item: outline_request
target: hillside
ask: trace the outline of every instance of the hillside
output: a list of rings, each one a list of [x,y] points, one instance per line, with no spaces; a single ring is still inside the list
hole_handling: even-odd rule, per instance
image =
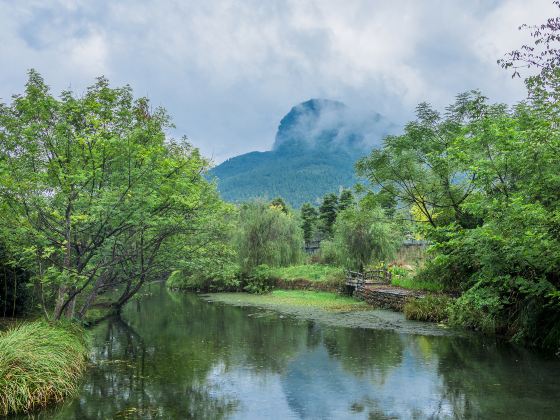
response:
[[[328,192],[336,191],[342,187],[350,187],[357,182],[353,166],[358,158],[366,154],[371,147],[379,144],[382,137],[390,131],[391,125],[378,114],[356,117],[343,103],[322,99],[313,99],[293,107],[290,111],[280,122],[272,150],[265,152],[252,152],[231,158],[211,170],[210,175],[217,178],[220,192],[225,201],[240,202],[259,197],[270,198],[280,196],[293,206],[298,207],[305,202],[315,202]]]

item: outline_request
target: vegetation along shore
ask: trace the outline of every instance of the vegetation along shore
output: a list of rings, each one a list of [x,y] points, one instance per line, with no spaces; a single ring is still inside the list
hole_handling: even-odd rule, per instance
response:
[[[0,416],[29,412],[92,391],[79,383],[88,366],[88,354],[109,358],[105,345],[139,350],[123,356],[125,368],[141,360],[139,372],[110,389],[125,398],[141,390],[142,402],[157,394],[142,410],[157,412],[158,401],[176,400],[176,389],[189,389],[185,403],[203,401],[205,410],[219,406],[202,385],[232,373],[225,370],[245,355],[227,360],[220,330],[208,339],[201,327],[196,351],[183,352],[185,322],[197,323],[196,316],[209,313],[221,329],[230,324],[223,314],[234,317],[240,337],[247,336],[245,328],[257,328],[249,355],[266,339],[267,327],[246,318],[244,308],[223,309],[225,304],[260,307],[337,326],[381,329],[393,348],[404,348],[400,338],[386,330],[431,336],[416,353],[431,358],[430,343],[445,343],[452,330],[470,330],[556,357],[560,355],[560,106],[560,18],[554,18],[531,32],[532,43],[506,55],[499,64],[515,76],[528,65],[533,71],[525,80],[525,99],[511,105],[493,102],[478,89],[460,93],[443,110],[424,101],[417,105],[414,119],[397,128],[376,113],[372,126],[383,135],[378,144],[366,147],[358,132],[343,130],[353,119],[342,102],[313,99],[296,106],[280,123],[274,150],[229,160],[218,168],[185,137],[173,137],[177,131],[166,110],[137,95],[130,85],[114,86],[102,76],[81,92],[65,90],[55,95],[39,71],[30,69],[22,91],[0,106],[0,328]],[[275,327],[281,343],[283,328],[310,335],[293,354],[309,350],[312,363],[328,365],[341,353],[322,349],[324,333],[310,324],[308,333],[282,319]],[[158,297],[173,310],[158,309],[157,326],[141,310],[141,299],[150,300],[149,285],[165,282],[168,288],[204,294],[204,301],[162,288],[170,296]],[[145,359],[159,358],[171,376],[180,371],[189,379],[158,383],[158,393],[144,390],[164,375],[158,369],[144,376]],[[390,364],[401,369],[425,363],[401,363],[414,352],[378,350],[369,338],[360,350],[368,357],[390,354],[399,356]],[[102,317],[111,317],[106,338],[92,348],[86,331]],[[136,303],[136,318],[148,325],[146,342],[121,316]],[[281,375],[285,366],[277,366],[270,376],[278,380],[276,391],[303,375]],[[120,400],[109,414],[134,412],[140,403]],[[426,383],[449,386],[444,397],[461,395],[431,371]],[[461,350],[459,344],[441,358],[442,371]],[[174,343],[173,354],[147,344],[149,340]],[[177,324],[170,337],[157,337],[173,323]],[[223,414],[238,407],[225,397]],[[246,349],[246,342],[230,337],[236,349]],[[198,417],[185,409],[177,418]],[[203,362],[208,364],[198,371],[188,369]],[[214,352],[216,359],[203,361],[204,355]],[[358,413],[363,405],[348,402]],[[293,185],[303,173],[307,181]],[[384,306],[404,313],[381,311]],[[444,406],[439,400],[432,413]],[[219,185],[230,190],[221,195]],[[193,328],[204,326],[203,318]]]

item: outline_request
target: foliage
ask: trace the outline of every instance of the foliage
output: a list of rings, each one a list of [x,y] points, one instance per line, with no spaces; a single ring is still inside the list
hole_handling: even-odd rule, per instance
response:
[[[449,311],[449,319],[450,325],[464,327],[479,331],[488,334],[494,334],[498,328],[496,324],[500,313],[503,308],[501,301],[500,296],[487,289],[482,288],[478,289],[472,289],[465,293],[450,306]]]
[[[269,292],[273,287],[274,283],[269,271],[270,269],[265,263],[256,267],[248,274],[244,276],[243,282],[244,284],[243,289],[250,293],[261,294]]]
[[[448,108],[446,114],[442,115],[425,102],[417,106],[417,120],[407,124],[402,135],[385,137],[382,149],[374,149],[369,156],[360,160],[356,165],[358,174],[367,178],[382,192],[391,196],[394,201],[408,206],[414,214],[418,214],[414,221],[434,227],[444,225],[454,221],[463,226],[470,226],[478,222],[461,206],[473,191],[474,177],[466,173],[453,154],[449,153],[449,147],[462,131],[462,122],[466,115],[465,103],[476,104],[484,99],[477,91],[470,94],[461,95],[455,105]]]
[[[253,202],[242,205],[239,212],[238,227],[234,240],[238,255],[241,272],[245,275],[250,273],[252,269],[262,264],[266,264],[275,267],[298,263],[302,257],[303,236],[297,220],[292,214],[286,214],[277,208],[272,208],[261,202]]]
[[[338,264],[338,251],[337,246],[335,242],[331,240],[323,239],[320,244],[319,261],[323,264],[330,265],[334,265]]]
[[[303,265],[295,265],[284,267],[269,268],[268,273],[270,277],[289,281],[294,280],[299,280],[303,279],[315,282],[326,282],[344,279],[344,272],[342,268],[334,266],[321,264],[305,264]]]
[[[448,319],[449,307],[452,303],[453,299],[444,295],[428,295],[421,298],[414,298],[407,300],[403,309],[406,319],[433,322],[441,322]]]
[[[362,205],[357,207],[350,207],[340,212],[334,226],[333,242],[335,246],[338,262],[348,268],[363,271],[368,264],[375,262],[385,261],[394,256],[402,241],[402,237],[397,226],[385,217],[383,210]]]
[[[354,205],[354,198],[351,190],[347,189],[343,189],[340,193],[340,194],[338,202],[338,211],[341,211],[346,209]]]
[[[530,100],[511,109],[501,104],[490,104],[478,91],[460,95],[443,117],[426,105],[419,106],[418,121],[408,124],[403,135],[386,138],[383,148],[360,162],[359,170],[380,188],[391,193],[401,205],[408,206],[418,223],[419,229],[432,243],[430,250],[432,257],[415,278],[421,283],[439,282],[445,289],[465,293],[453,307],[451,320],[456,324],[506,335],[514,340],[557,348],[560,344],[557,325],[560,320],[560,308],[553,297],[560,287],[560,227],[558,159],[560,148],[557,120],[557,103],[550,102],[548,93],[528,83]],[[560,80],[559,74],[546,83],[550,87]]]
[[[240,290],[241,286],[241,280],[239,268],[235,263],[229,265],[225,265],[219,268],[214,267],[211,271],[209,270],[199,273],[185,273],[184,271],[178,270],[171,273],[166,282],[167,287],[178,290],[207,291],[233,291]]]
[[[320,229],[324,237],[328,238],[332,237],[333,227],[337,217],[338,207],[338,199],[337,195],[333,193],[329,193],[323,197],[323,200],[319,208],[319,218],[321,222]]]
[[[205,240],[203,233],[211,218],[221,216],[222,206],[214,187],[201,176],[209,164],[186,140],[177,141],[166,137],[166,132],[172,125],[164,109],[151,109],[147,98],[134,99],[131,87],[111,88],[107,80],[101,77],[81,98],[66,90],[57,100],[37,72],[31,70],[24,94],[15,96],[11,105],[0,105],[0,192],[11,210],[0,214],[0,222],[13,253],[21,258],[17,262],[31,272],[49,296],[56,299],[54,318],[82,316],[98,297],[120,285],[121,292],[109,305],[117,311],[148,281],[160,279],[175,268],[168,256],[174,253],[182,256],[200,246],[198,239]]]
[[[306,244],[310,242],[314,237],[316,232],[316,228],[318,217],[318,213],[316,209],[312,205],[308,203],[304,203],[300,209],[302,223],[301,227],[303,231],[303,237]]]
[[[270,206],[273,208],[278,209],[284,213],[287,214],[289,213],[289,209],[284,200],[280,197],[277,197],[271,201]]]
[[[88,347],[85,337],[85,332],[74,324],[53,324],[42,321],[37,321],[20,325],[0,334],[0,410],[0,414],[5,416],[9,414],[31,411],[62,400],[76,393],[80,377],[86,366]]]
[[[422,103],[417,110],[417,120],[406,125],[403,135],[386,137],[382,148],[358,163],[359,173],[369,179],[379,191],[392,197],[395,202],[407,209],[419,226],[417,230],[431,241],[431,258],[415,279],[424,282],[439,281],[444,288],[463,294],[450,308],[450,323],[491,333],[499,333],[513,340],[556,350],[560,348],[560,178],[558,174],[560,150],[560,71],[557,65],[560,61],[557,47],[560,18],[556,17],[541,25],[528,27],[535,42],[512,52],[499,62],[503,67],[513,69],[516,76],[520,67],[535,67],[541,72],[526,79],[528,99],[512,107],[501,104],[491,104],[477,91],[461,94],[443,115]]]
[[[416,290],[424,290],[434,292],[439,292],[444,290],[443,285],[439,282],[430,277],[424,279],[419,276],[415,276],[411,271],[405,268],[396,266],[393,266],[388,269],[391,273],[391,284],[395,286]]]

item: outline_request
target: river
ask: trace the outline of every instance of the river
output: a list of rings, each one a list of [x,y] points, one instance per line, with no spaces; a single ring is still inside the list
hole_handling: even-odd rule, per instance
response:
[[[193,294],[172,292],[153,284],[144,296],[126,307],[121,317],[104,321],[93,329],[92,365],[83,382],[79,396],[62,406],[40,413],[42,418],[81,419],[97,418],[300,419],[486,418],[491,419],[531,418],[535,419],[560,418],[560,360],[477,336],[429,336],[374,329],[336,327],[257,309],[208,302]]]

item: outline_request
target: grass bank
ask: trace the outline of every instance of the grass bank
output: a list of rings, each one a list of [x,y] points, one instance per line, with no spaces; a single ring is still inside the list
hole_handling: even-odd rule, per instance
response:
[[[328,265],[316,264],[303,264],[284,267],[272,267],[266,270],[266,274],[273,282],[275,288],[289,290],[313,290],[334,292],[340,290],[344,283],[345,276],[343,268]]]
[[[450,308],[454,301],[451,297],[443,295],[428,295],[422,298],[414,298],[407,301],[404,306],[403,311],[407,319],[414,320],[434,322],[443,322],[448,320]]]
[[[304,280],[308,280],[314,282],[329,282],[344,281],[344,270],[341,268],[328,265],[312,264],[303,264],[284,267],[275,267],[268,270],[269,277],[280,279],[287,281]]]
[[[277,308],[288,307],[317,308],[331,312],[340,312],[361,311],[371,309],[371,307],[365,303],[350,297],[329,292],[298,290],[275,290],[270,293],[261,295],[244,293],[226,293],[213,295],[213,299],[226,303],[244,304],[254,306],[279,307]]]
[[[63,400],[68,397],[74,395],[77,390],[80,378],[86,367],[88,348],[85,332],[81,327],[68,323],[49,323],[45,321],[35,321],[18,325],[0,334],[0,394],[0,415],[29,412]]]

